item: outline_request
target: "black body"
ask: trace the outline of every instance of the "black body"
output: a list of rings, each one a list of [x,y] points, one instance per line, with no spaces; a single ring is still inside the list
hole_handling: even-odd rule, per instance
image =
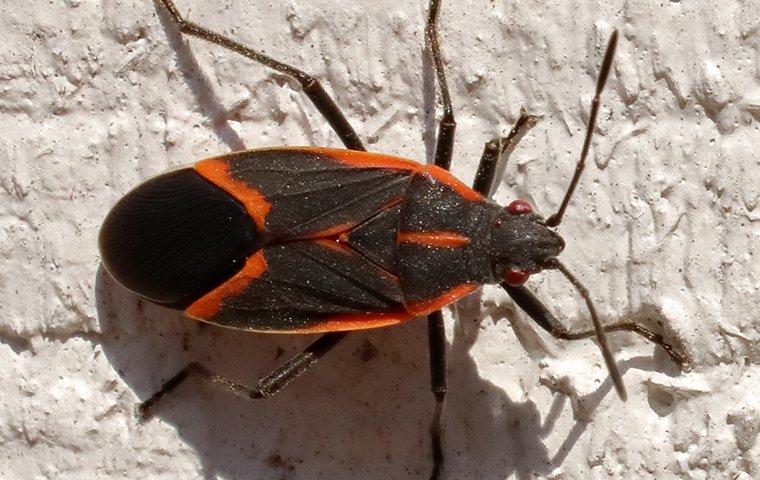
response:
[[[424,306],[450,303],[481,284],[501,282],[507,269],[539,271],[543,261],[560,253],[564,242],[535,214],[514,214],[475,193],[442,170],[405,160],[365,153],[309,148],[282,148],[239,152],[205,161],[225,171],[217,186],[202,176],[204,163],[158,177],[129,192],[110,213],[101,230],[101,245],[104,263],[111,274],[128,288],[153,301],[185,309],[232,278],[255,252],[262,255],[267,268],[232,293],[225,292],[221,307],[211,316],[200,315],[191,307],[187,314],[224,326],[257,331],[291,331],[315,328],[344,314],[368,314],[366,326],[371,326],[372,314],[408,312],[407,319],[430,311]],[[263,225],[257,225],[245,210],[262,212]],[[376,166],[371,163],[377,156],[391,166]],[[460,240],[450,245],[444,239],[452,235]],[[250,196],[255,196],[257,204],[251,206]],[[435,243],[443,233],[443,244]]]

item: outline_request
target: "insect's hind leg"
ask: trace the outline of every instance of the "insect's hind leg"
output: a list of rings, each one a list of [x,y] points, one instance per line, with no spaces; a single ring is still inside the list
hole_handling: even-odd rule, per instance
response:
[[[556,338],[567,340],[578,340],[596,336],[595,329],[587,329],[575,331],[568,330],[547,308],[537,297],[524,286],[513,287],[504,283],[502,286],[519,307],[529,315],[537,324]],[[635,322],[624,322],[626,321],[603,326],[606,332],[617,331],[630,331],[638,334],[653,343],[658,345],[677,363],[682,366],[690,363],[687,355],[678,351],[672,346],[664,341],[662,335],[656,333]]]
[[[302,71],[289,65],[278,61],[264,54],[188,20],[181,16],[173,0],[155,0],[168,12],[174,22],[182,33],[200,38],[233,51],[277,71],[290,76],[299,82],[304,92],[318,110],[328,122],[348,149],[357,150],[365,150],[364,146],[348,121],[330,96],[324,89],[318,80]]]
[[[256,386],[250,387],[237,383],[210,371],[198,363],[192,362],[163,384],[161,388],[149,398],[138,406],[138,413],[144,419],[150,418],[158,401],[167,394],[173,391],[186,380],[192,377],[196,377],[204,382],[222,387],[238,396],[253,399],[259,399],[268,398],[275,395],[289,383],[306,371],[335,346],[346,336],[348,332],[331,332],[323,335],[301,352],[260,380]]]

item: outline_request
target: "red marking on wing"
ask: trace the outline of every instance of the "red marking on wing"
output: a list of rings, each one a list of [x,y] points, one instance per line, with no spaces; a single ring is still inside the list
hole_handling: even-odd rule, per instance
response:
[[[185,310],[185,314],[190,317],[202,320],[207,320],[216,315],[221,308],[224,299],[239,294],[254,280],[260,277],[267,270],[267,263],[262,250],[248,258],[245,265],[241,271],[225,282],[193,303]]]
[[[302,237],[298,237],[299,241],[301,239],[307,240],[310,239],[314,239],[331,238],[338,237],[342,234],[356,227],[359,222],[349,222],[337,225],[318,232],[311,233]]]
[[[321,239],[315,240],[315,243],[323,247],[345,255],[350,255],[360,257],[361,255],[349,245],[347,245],[338,239]],[[379,267],[376,273],[395,282],[398,282],[398,277],[392,273]]]
[[[355,251],[349,247],[335,240],[331,239],[319,239],[315,241],[315,243],[325,248],[347,255],[356,255]]]
[[[430,232],[397,232],[397,243],[412,243],[436,247],[453,248],[460,248],[470,243],[470,238],[456,232],[440,231],[434,231]]]
[[[477,289],[480,285],[476,284],[462,284],[451,289],[442,295],[430,300],[409,303],[405,306],[409,312],[415,316],[427,314],[440,309],[452,303]]]
[[[466,185],[456,178],[448,171],[433,165],[421,166],[420,171],[429,175],[435,179],[448,186],[465,199],[476,202],[483,202],[484,200],[482,195]]]
[[[409,171],[417,171],[423,166],[418,163],[411,160],[401,158],[387,155],[362,151],[358,151],[317,147],[306,147],[301,149],[319,154],[326,155],[343,164],[359,168],[374,168],[391,169]]]
[[[483,202],[484,198],[480,194],[463,183],[446,170],[433,165],[422,165],[411,160],[371,152],[309,147],[303,149],[329,156],[342,163],[360,168],[383,168],[404,170],[426,174],[450,187],[460,195],[470,201]]]
[[[387,210],[392,208],[404,202],[404,197],[405,196],[401,195],[399,196],[393,197],[388,200],[385,204],[384,203],[380,209],[381,210]]]
[[[395,325],[407,321],[416,316],[416,315],[406,311],[390,311],[392,312],[346,314],[338,315],[328,318],[316,325],[306,328],[296,330],[292,330],[284,333],[295,333],[302,334],[360,330]]]
[[[265,225],[266,221],[266,217],[272,206],[259,191],[253,188],[246,182],[234,179],[229,176],[229,164],[221,157],[208,159],[203,160],[195,164],[194,168],[199,174],[221,188],[242,203],[248,213],[254,221],[261,232],[266,231]]]

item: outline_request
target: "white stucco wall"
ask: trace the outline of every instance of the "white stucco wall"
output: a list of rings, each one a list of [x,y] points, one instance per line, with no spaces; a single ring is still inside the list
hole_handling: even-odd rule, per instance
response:
[[[446,2],[441,16],[441,39],[459,127],[452,171],[469,183],[485,140],[508,131],[522,107],[543,118],[514,153],[496,198],[503,203],[523,197],[547,215],[557,207],[579,152],[600,59],[612,27],[622,33],[587,171],[560,230],[569,244],[561,259],[587,284],[605,322],[632,318],[648,322],[694,357],[692,370],[680,372],[660,350],[627,333],[610,335],[631,396],[626,404],[617,399],[593,341],[560,343],[536,328],[498,288],[487,287],[448,312],[450,393],[445,413],[446,479],[760,478],[760,295],[760,127],[760,5],[759,1],[479,1]],[[100,272],[96,236],[108,208],[131,187],[165,169],[235,149],[287,144],[340,146],[338,139],[289,79],[199,40],[184,40],[158,16],[154,3],[142,0],[3,1],[0,5],[0,349],[0,478],[427,479],[431,461],[427,429],[434,402],[429,392],[424,322],[353,334],[315,369],[270,402],[248,402],[191,384],[165,401],[154,420],[139,425],[131,409],[188,361],[195,360],[248,384],[312,341],[306,337],[254,335],[202,326],[126,293]],[[422,54],[425,1],[180,1],[178,6],[193,19],[316,75],[335,96],[369,149],[431,162],[435,125],[432,71]],[[530,284],[569,326],[588,324],[585,306],[556,272],[535,277]]]

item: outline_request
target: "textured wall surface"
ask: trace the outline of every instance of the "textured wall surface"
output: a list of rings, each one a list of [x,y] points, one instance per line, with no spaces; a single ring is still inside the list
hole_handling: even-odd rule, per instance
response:
[[[657,348],[626,332],[610,335],[631,396],[625,404],[616,397],[594,341],[558,342],[530,322],[498,288],[486,287],[448,311],[450,393],[445,413],[445,479],[760,478],[760,205],[760,2],[753,0],[563,2],[474,0],[444,4],[441,35],[458,123],[453,172],[470,182],[484,141],[508,131],[522,107],[542,118],[513,154],[496,197],[501,203],[524,197],[546,215],[558,206],[579,152],[600,59],[612,27],[622,33],[587,170],[560,230],[569,244],[561,259],[588,285],[605,322],[634,319],[655,328],[693,357],[693,366],[682,372]],[[290,79],[217,47],[182,38],[150,0],[8,0],[0,3],[0,364],[0,478],[426,479],[431,464],[427,429],[434,407],[428,384],[425,322],[353,334],[315,369],[271,401],[249,402],[192,383],[164,401],[155,419],[140,425],[132,408],[189,361],[194,360],[248,384],[312,341],[308,337],[255,335],[203,326],[138,299],[111,282],[100,269],[96,241],[99,225],[111,205],[137,183],[171,167],[230,150],[283,144],[339,146],[339,141]],[[211,1],[181,0],[178,7],[192,18],[322,78],[370,149],[431,162],[436,112],[432,70],[422,51],[425,1]],[[570,327],[589,324],[584,304],[555,272],[535,276],[529,283]]]

